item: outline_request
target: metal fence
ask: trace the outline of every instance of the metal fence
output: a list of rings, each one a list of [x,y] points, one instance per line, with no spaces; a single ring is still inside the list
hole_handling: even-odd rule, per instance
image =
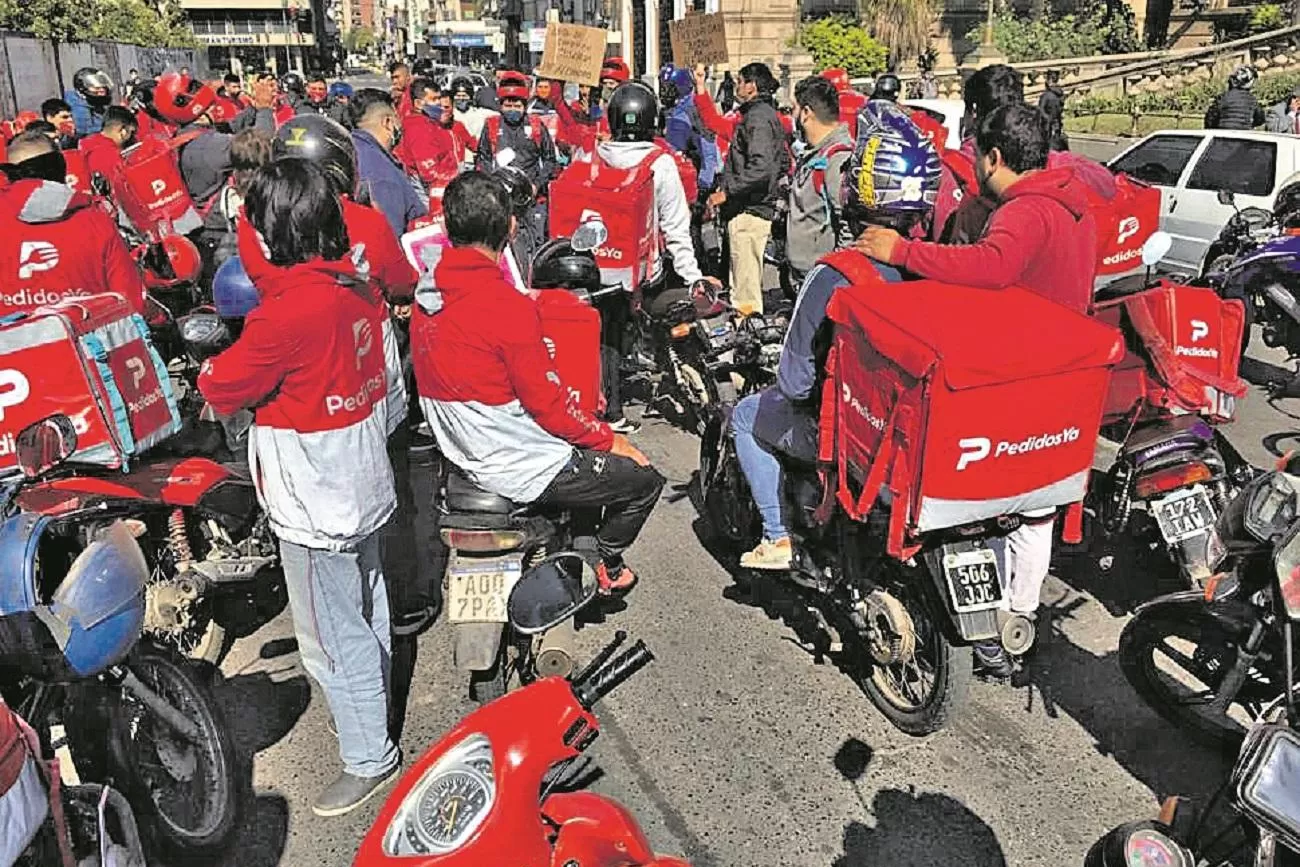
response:
[[[66,89],[71,87],[73,74],[81,67],[92,66],[106,71],[120,87],[126,80],[131,69],[137,69],[143,79],[187,65],[197,75],[203,73],[204,52],[185,49],[158,49],[104,41],[59,44],[22,34],[0,31],[0,116],[11,117],[21,110],[37,110],[42,101],[53,96],[61,96]]]

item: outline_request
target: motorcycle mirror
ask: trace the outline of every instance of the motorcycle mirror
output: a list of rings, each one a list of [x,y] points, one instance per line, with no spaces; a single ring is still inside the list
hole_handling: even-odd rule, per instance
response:
[[[575,229],[570,240],[571,245],[576,252],[588,252],[593,251],[605,244],[608,238],[608,229],[599,216],[595,216],[584,221]]]
[[[17,436],[15,450],[18,466],[27,478],[36,478],[61,464],[75,453],[77,444],[77,434],[71,419],[61,413],[43,419],[23,429]]]
[[[229,338],[229,331],[221,317],[214,313],[195,313],[186,317],[181,321],[180,328],[182,338],[186,343],[209,347],[223,342]]]
[[[1231,206],[1235,207],[1235,195],[1231,189],[1220,189],[1217,194],[1217,199],[1219,203],[1227,206]]]
[[[1154,266],[1162,260],[1169,252],[1172,246],[1172,237],[1169,233],[1161,231],[1155,231],[1143,245],[1141,255],[1143,264],[1149,268]]]
[[[508,601],[507,611],[511,626],[521,634],[528,635],[543,632],[567,620],[584,607],[595,597],[598,587],[595,571],[585,558],[575,552],[561,552],[547,558],[527,571],[513,588]]]

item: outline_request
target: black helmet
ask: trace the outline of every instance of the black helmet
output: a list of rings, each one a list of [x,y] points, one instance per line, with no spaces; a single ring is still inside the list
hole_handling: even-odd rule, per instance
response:
[[[510,199],[513,210],[517,213],[521,213],[532,207],[536,202],[536,189],[530,179],[520,170],[511,166],[497,167],[493,175],[504,187]]]
[[[535,289],[563,288],[571,290],[582,289],[592,294],[601,288],[601,274],[594,255],[591,251],[575,251],[568,238],[557,238],[548,242],[535,254],[532,265],[532,275],[530,285]]]
[[[1279,227],[1284,230],[1300,229],[1300,182],[1295,182],[1285,186],[1276,196],[1273,213]]]
[[[646,85],[636,80],[619,84],[611,97],[607,109],[611,136],[614,141],[652,141],[657,127],[658,108],[656,94]]]
[[[93,67],[82,67],[75,72],[73,79],[74,88],[93,105],[100,106],[108,105],[112,98],[113,81],[105,72]]]
[[[356,152],[352,138],[344,127],[323,115],[309,113],[296,116],[285,123],[277,132],[273,147],[276,157],[306,158],[319,165],[325,170],[337,194],[353,195],[356,187]]]
[[[890,73],[882,74],[876,81],[870,98],[874,100],[881,99],[897,102],[900,97],[902,88],[900,79],[897,75]]]
[[[288,72],[280,76],[279,81],[279,86],[282,92],[287,93],[291,93],[301,96],[305,96],[305,83],[301,75],[295,72]]]
[[[450,87],[450,91],[454,98],[457,93],[465,92],[467,98],[473,99],[476,89],[470,78],[463,76],[459,76],[452,81]]]

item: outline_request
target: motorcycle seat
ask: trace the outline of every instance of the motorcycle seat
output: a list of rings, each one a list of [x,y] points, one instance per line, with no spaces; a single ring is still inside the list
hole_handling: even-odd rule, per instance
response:
[[[1160,455],[1171,451],[1200,448],[1213,440],[1213,428],[1197,415],[1184,415],[1139,428],[1130,435],[1123,448],[1124,453],[1132,458],[1134,463],[1141,464]]]
[[[445,484],[445,505],[448,512],[502,515],[509,515],[519,511],[522,507],[510,500],[487,491],[479,487],[457,468],[449,467]]]

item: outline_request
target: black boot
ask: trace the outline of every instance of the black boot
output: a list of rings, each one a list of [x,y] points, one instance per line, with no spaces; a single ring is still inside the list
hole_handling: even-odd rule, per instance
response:
[[[977,676],[991,680],[1004,681],[1009,679],[1013,673],[1013,667],[1009,657],[999,641],[982,642],[973,644],[974,672]]]

